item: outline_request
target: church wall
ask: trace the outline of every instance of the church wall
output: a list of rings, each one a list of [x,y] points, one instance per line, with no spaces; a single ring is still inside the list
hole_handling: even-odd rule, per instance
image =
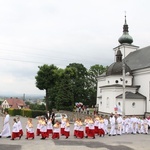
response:
[[[120,49],[120,50],[122,54],[122,58],[123,60],[125,55],[125,58],[128,54],[132,52],[137,50],[139,47],[126,44],[123,44],[119,46],[114,48],[114,60],[115,62],[117,52],[119,47]]]
[[[115,84],[122,85],[123,83],[123,76],[121,75],[116,75],[112,76],[106,77],[106,85],[111,85]],[[125,85],[130,85],[128,86],[132,85],[132,79],[133,77],[128,75],[128,76],[125,77]]]
[[[118,89],[110,88],[104,88],[102,91],[102,96],[101,100],[102,104],[100,102],[100,106],[99,109],[100,107],[99,111],[102,112],[109,113],[114,112],[114,108],[116,104],[116,96],[120,95],[122,92],[122,88],[116,88]]]
[[[126,115],[144,115],[145,111],[145,100],[139,99],[128,99],[127,101],[126,99],[125,107],[126,109],[125,108]]]
[[[147,108],[146,112],[150,112],[150,68],[148,69],[144,69],[137,71],[134,72],[134,77],[133,84],[136,85],[140,85],[139,92],[140,93],[144,95],[145,97],[146,95],[146,104],[147,102],[146,110]]]

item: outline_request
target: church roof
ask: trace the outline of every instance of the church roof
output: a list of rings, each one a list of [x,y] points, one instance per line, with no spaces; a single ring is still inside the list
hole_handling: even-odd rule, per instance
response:
[[[123,71],[123,62],[116,62],[112,64],[108,67],[106,74],[107,76],[114,75],[122,75]],[[129,72],[130,74],[131,72],[131,71],[130,67],[126,64],[125,65],[125,73]]]
[[[126,15],[125,17],[125,22],[123,26],[123,34],[118,40],[120,44],[126,43],[131,44],[133,43],[133,38],[129,35],[128,26],[126,19]]]
[[[125,92],[125,98],[130,99],[146,99],[146,97],[139,93]],[[116,97],[117,98],[123,98],[123,94],[121,94]]]
[[[107,77],[108,76],[113,75],[122,75],[123,71],[123,65],[122,58],[122,54],[119,48],[116,55],[116,62],[112,63],[108,68],[106,72]],[[129,72],[131,75],[131,71],[129,66],[125,63],[124,62],[125,72],[125,73]]]
[[[143,48],[136,51],[132,52],[127,56],[126,55],[125,62],[128,66],[129,66],[132,71],[134,70],[141,69],[145,68],[150,67],[150,46]]]

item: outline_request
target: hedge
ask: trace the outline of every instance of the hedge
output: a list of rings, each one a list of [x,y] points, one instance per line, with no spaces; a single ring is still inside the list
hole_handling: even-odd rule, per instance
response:
[[[8,111],[9,115],[12,116],[17,116],[15,115],[21,116],[33,118],[35,118],[35,117],[44,115],[47,113],[45,111],[37,110],[23,109],[15,109],[9,108]]]

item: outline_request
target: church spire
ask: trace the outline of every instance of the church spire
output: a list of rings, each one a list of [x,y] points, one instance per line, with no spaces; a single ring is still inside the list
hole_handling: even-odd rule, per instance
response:
[[[119,47],[116,55],[116,62],[122,62],[122,54],[120,50],[120,49]]]
[[[123,28],[123,32],[129,32],[128,29],[128,27],[126,19],[126,14],[125,17],[125,22]]]
[[[128,25],[126,19],[126,14],[125,17],[125,22],[123,26],[123,34],[118,40],[120,44],[127,43],[128,44],[132,44],[133,40],[131,36],[129,34]]]

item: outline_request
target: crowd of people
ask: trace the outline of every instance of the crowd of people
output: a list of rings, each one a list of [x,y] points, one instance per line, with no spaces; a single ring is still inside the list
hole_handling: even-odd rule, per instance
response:
[[[94,117],[87,116],[83,121],[79,118],[77,118],[74,122],[73,134],[75,138],[91,138],[95,139],[95,136],[103,137],[106,135],[113,136],[125,134],[148,134],[148,126],[150,126],[150,120],[146,118],[142,118],[134,116],[124,117],[118,114],[118,115],[112,113],[110,116],[96,115]],[[68,139],[70,135],[70,123],[68,119],[63,116],[60,123],[58,120],[54,121],[52,115],[48,115],[48,117],[42,116],[38,117],[36,128],[34,125],[33,127],[32,119],[30,118],[27,119],[27,123],[25,129],[25,133],[26,139],[34,139],[36,135],[37,136],[40,136],[42,140],[43,140],[50,137],[53,139],[59,139],[61,135]],[[0,132],[0,137],[4,137],[11,138],[11,140],[17,139],[15,138],[21,139],[24,133],[23,134],[22,124],[19,117],[13,119],[14,122],[12,127],[12,131],[11,133],[9,122],[9,115],[7,111],[5,113],[3,128],[1,134]]]
[[[87,138],[91,138],[95,139],[95,135],[97,135],[101,137],[103,137],[106,135],[113,136],[125,134],[148,134],[148,128],[150,125],[150,120],[146,118],[144,119],[139,117],[133,116],[126,117],[128,116],[123,117],[119,114],[117,115],[112,113],[110,116],[101,116],[95,115],[94,119],[90,117],[86,117],[83,123],[80,119],[77,119],[74,124],[74,136],[78,138],[83,138],[83,137]]]

